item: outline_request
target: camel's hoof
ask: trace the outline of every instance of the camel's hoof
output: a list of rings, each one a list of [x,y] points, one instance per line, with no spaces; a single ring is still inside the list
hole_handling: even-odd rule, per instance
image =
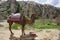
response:
[[[14,34],[15,33],[11,33],[12,37]]]
[[[11,34],[14,35],[14,33]]]
[[[25,33],[24,35],[26,35]]]

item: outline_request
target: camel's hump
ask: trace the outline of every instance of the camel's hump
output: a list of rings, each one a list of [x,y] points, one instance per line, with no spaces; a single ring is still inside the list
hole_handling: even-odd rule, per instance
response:
[[[17,14],[11,14],[14,16],[20,16],[20,13],[15,13]]]
[[[20,13],[15,13],[17,14],[12,14],[8,17],[13,18],[20,18]]]
[[[14,21],[19,21],[20,19],[20,13],[15,13],[17,14],[11,14],[8,18],[9,20]]]

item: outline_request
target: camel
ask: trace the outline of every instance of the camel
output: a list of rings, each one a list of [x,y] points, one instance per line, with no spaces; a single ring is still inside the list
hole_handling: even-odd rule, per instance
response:
[[[37,15],[33,14],[32,14],[30,19],[29,19],[21,13],[16,13],[18,14],[13,14],[9,15],[8,19],[7,20],[7,21],[9,25],[9,30],[11,34],[14,34],[11,29],[11,27],[13,23],[20,24],[22,27],[22,36],[26,34],[25,33],[24,29],[26,24],[29,24],[30,25],[34,23],[35,21],[35,16]]]

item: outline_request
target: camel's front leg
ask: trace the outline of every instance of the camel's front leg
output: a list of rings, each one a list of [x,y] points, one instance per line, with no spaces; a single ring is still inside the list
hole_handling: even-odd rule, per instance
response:
[[[22,36],[25,35],[25,30],[24,32],[25,26],[26,25],[22,25]]]
[[[11,33],[12,36],[14,34],[11,29],[11,27],[13,23],[9,23],[9,30]]]

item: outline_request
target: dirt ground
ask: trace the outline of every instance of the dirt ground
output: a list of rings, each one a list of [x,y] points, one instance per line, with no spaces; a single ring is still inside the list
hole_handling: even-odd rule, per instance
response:
[[[60,30],[56,29],[44,29],[41,31],[39,31],[31,29],[32,30],[25,30],[25,33],[28,34],[30,32],[34,32],[39,36],[35,39],[40,40],[60,40]],[[6,22],[0,22],[0,24],[3,24],[4,26],[5,27],[0,27],[0,40],[9,40],[10,34],[10,33],[8,29],[8,23]],[[16,37],[20,37],[21,33],[21,30],[13,30],[14,33]]]

